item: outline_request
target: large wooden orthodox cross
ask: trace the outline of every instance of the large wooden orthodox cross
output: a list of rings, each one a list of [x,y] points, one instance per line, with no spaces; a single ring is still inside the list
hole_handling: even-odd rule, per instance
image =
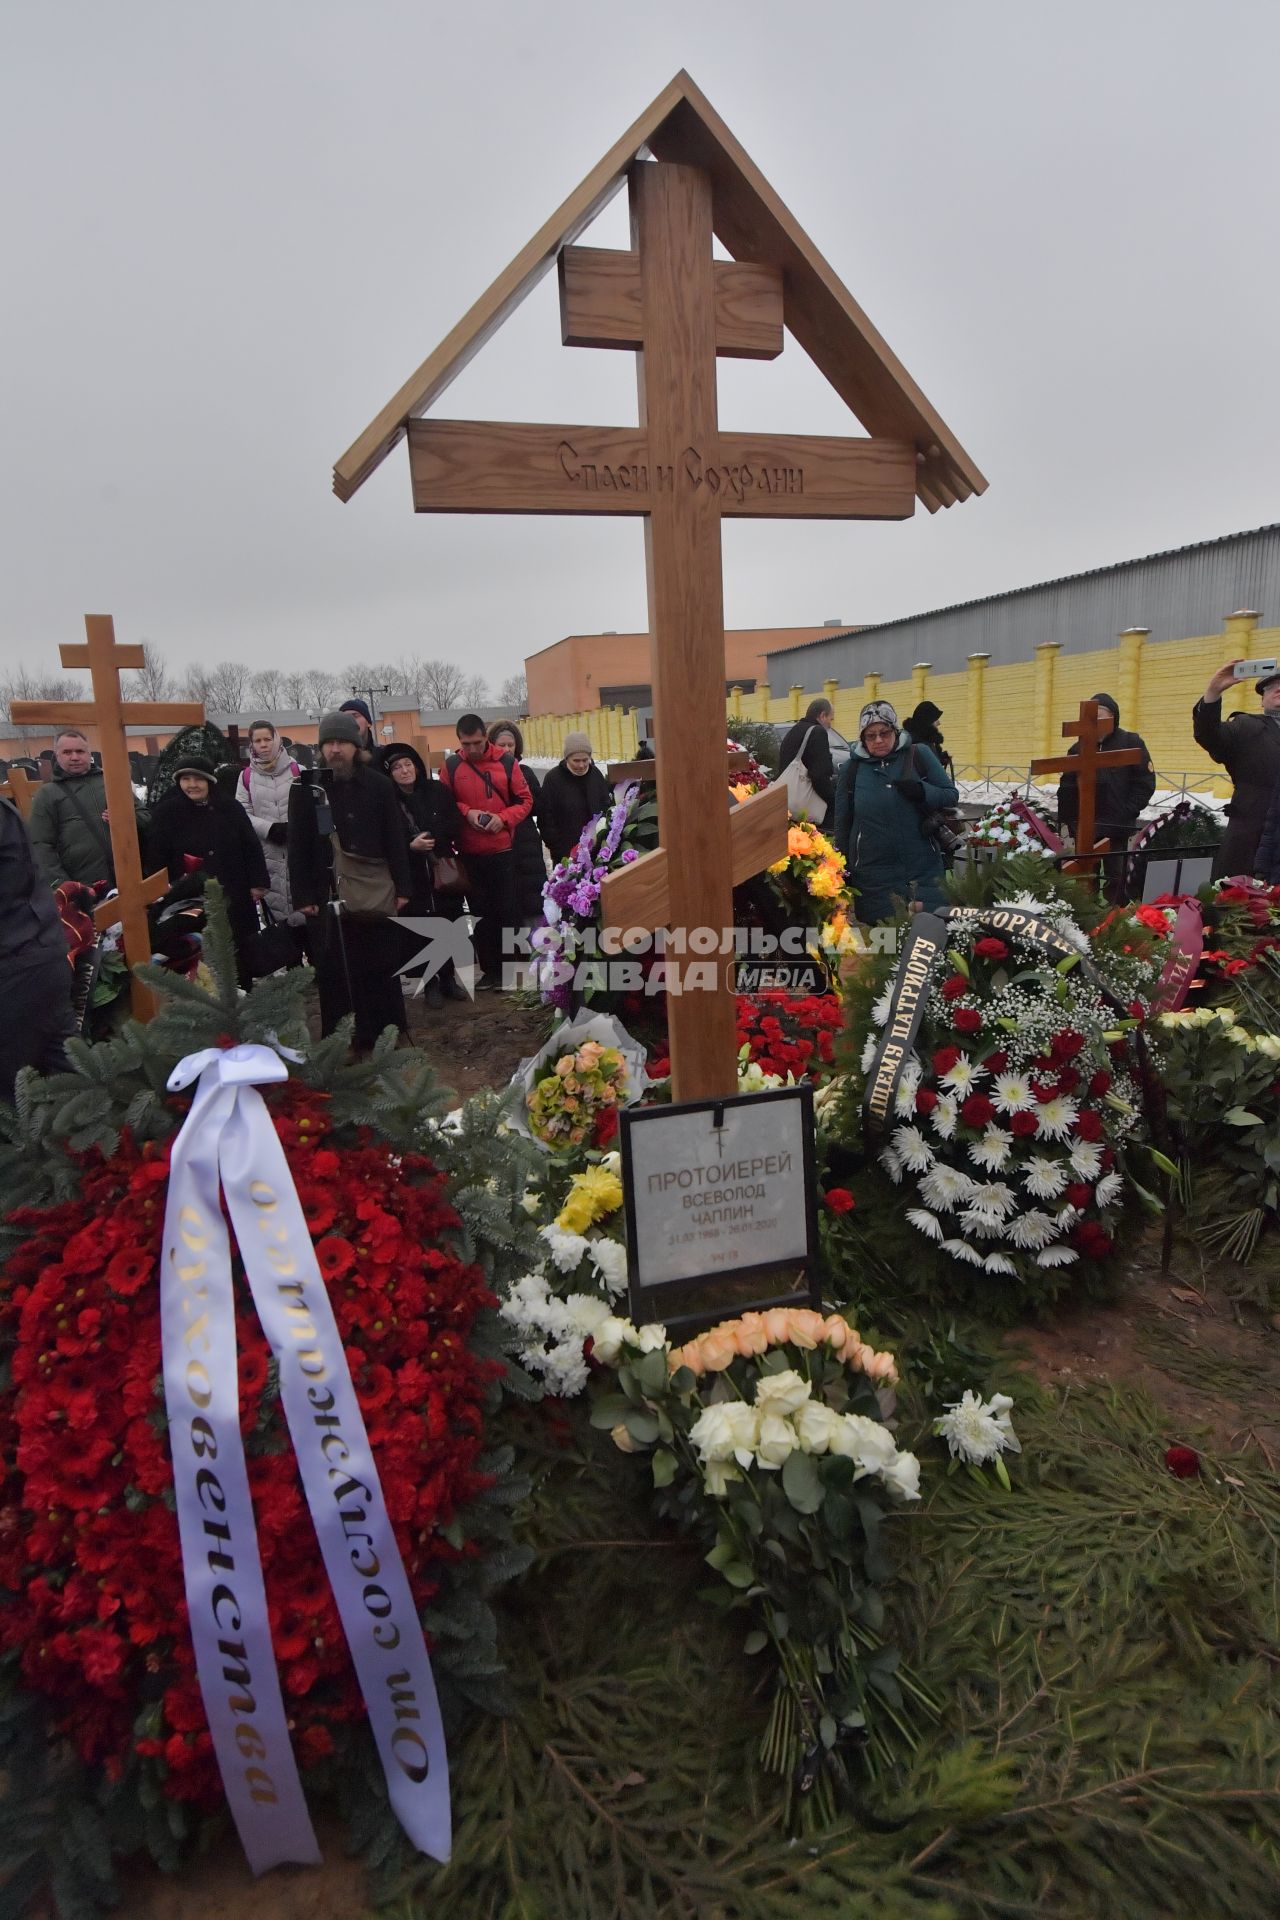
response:
[[[1084,862],[1108,850],[1109,840],[1095,841],[1096,809],[1096,780],[1099,772],[1142,763],[1145,755],[1137,749],[1125,749],[1102,753],[1099,742],[1107,736],[1099,732],[1099,703],[1093,699],[1080,702],[1078,720],[1063,723],[1061,731],[1065,737],[1079,739],[1078,753],[1034,760],[1030,765],[1030,774],[1069,773],[1077,777],[1078,801],[1077,823],[1074,838],[1076,855]]]
[[[723,516],[904,519],[920,496],[932,510],[982,490],[986,483],[689,77],[680,73],[338,462],[334,490],[346,500],[406,433],[416,511],[611,513],[644,517],[659,811],[666,844],[605,881],[601,904],[605,926],[732,936],[732,887],[785,853],[786,790],[774,787],[729,812],[725,795],[725,666],[720,524]],[[564,343],[637,352],[640,420],[634,428],[424,420],[419,417],[556,260]],[[716,355],[770,359],[782,351],[784,323],[875,437],[850,439],[721,432],[717,412]],[[726,967],[702,968],[715,982],[667,998],[674,1093],[678,1100],[713,1098],[736,1090],[735,1009]],[[624,181],[630,190],[631,249],[618,253],[571,245]],[[713,236],[736,258],[715,259]]]
[[[125,956],[131,971],[131,1005],[134,1018],[146,1021],[154,1011],[152,998],[133,970],[150,959],[152,949],[145,907],[168,890],[166,873],[143,876],[125,727],[131,723],[166,728],[200,724],[204,718],[203,704],[180,702],[125,702],[121,697],[119,672],[145,666],[143,646],[116,643],[111,616],[85,616],[87,642],[60,646],[60,661],[64,669],[89,668],[93,695],[90,701],[14,702],[10,710],[15,725],[97,726],[117,896],[98,907],[92,916],[98,930],[122,922]]]

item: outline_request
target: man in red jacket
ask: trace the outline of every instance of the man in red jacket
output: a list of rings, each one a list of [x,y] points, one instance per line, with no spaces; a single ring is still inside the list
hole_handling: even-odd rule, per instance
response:
[[[484,721],[476,714],[463,714],[456,726],[460,752],[448,756],[441,771],[442,780],[451,790],[463,821],[461,848],[467,872],[467,905],[473,917],[473,937],[480,973],[477,988],[501,988],[504,932],[514,924],[514,830],[531,813],[533,802],[529,786],[512,752],[501,753],[488,739]]]

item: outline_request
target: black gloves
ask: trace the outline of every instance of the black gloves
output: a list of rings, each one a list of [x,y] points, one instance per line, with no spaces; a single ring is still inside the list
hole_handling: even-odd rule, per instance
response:
[[[287,824],[281,820],[270,825],[266,836],[268,843],[279,846],[286,845],[288,837]]]
[[[906,800],[914,804],[919,804],[923,802],[925,795],[923,783],[918,778],[907,778],[896,783],[897,789]]]

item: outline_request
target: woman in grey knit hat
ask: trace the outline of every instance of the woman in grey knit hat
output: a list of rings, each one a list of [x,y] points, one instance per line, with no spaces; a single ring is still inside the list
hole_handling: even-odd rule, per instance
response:
[[[538,826],[553,861],[558,862],[571,853],[587,823],[611,804],[613,796],[605,775],[594,763],[590,739],[585,732],[570,732],[565,738],[561,762],[547,774],[542,784],[538,807]]]
[[[888,701],[878,700],[865,705],[859,717],[859,738],[837,781],[834,840],[856,894],[856,916],[867,925],[893,918],[918,904],[930,909],[945,904],[943,856],[923,832],[922,821],[930,810],[956,807],[959,793],[930,747],[914,744]]]

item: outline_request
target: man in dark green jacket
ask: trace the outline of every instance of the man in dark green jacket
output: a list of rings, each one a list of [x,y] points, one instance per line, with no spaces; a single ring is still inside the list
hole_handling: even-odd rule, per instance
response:
[[[33,801],[27,829],[40,867],[51,888],[69,880],[93,885],[114,880],[104,781],[101,771],[95,768],[87,739],[77,728],[66,728],[55,737],[55,763],[51,780],[40,788]],[[140,833],[147,823],[148,815],[134,802]]]

